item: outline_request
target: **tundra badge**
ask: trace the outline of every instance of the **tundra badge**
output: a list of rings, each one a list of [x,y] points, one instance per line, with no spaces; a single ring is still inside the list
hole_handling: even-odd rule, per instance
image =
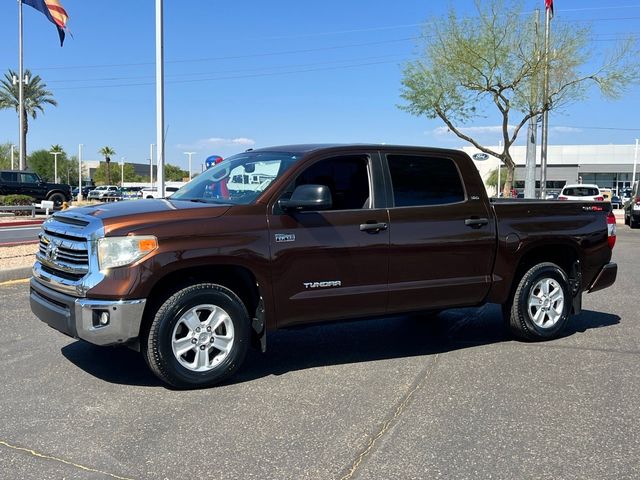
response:
[[[276,233],[275,235],[275,239],[276,243],[290,242],[294,242],[296,238],[294,234],[290,233],[286,234]]]

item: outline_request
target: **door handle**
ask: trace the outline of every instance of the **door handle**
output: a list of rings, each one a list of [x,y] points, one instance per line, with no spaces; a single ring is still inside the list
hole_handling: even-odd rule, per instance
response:
[[[486,218],[468,218],[470,219],[465,219],[465,224],[466,226],[470,226],[472,228],[479,228],[489,223],[489,220]]]
[[[377,233],[388,228],[388,224],[383,222],[379,223],[375,223],[371,222],[373,223],[368,223],[360,224],[360,231],[365,231],[368,233]]]

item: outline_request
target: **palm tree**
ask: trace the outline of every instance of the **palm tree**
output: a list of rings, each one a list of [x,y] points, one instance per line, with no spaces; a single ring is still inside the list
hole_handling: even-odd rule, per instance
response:
[[[26,160],[28,123],[29,116],[36,120],[38,112],[44,113],[44,108],[45,104],[57,106],[57,102],[53,97],[51,92],[46,89],[46,85],[38,74],[33,76],[28,68],[24,73],[25,78],[30,79],[24,85],[23,91],[24,97],[24,108],[23,113],[24,125],[22,133],[22,150],[21,154],[25,164],[20,166],[25,169],[27,168]],[[14,109],[17,113],[19,109],[19,86],[17,82],[15,85],[13,79],[18,77],[17,73],[10,69],[4,74],[5,79],[0,79],[0,109]]]
[[[115,150],[108,146],[107,146],[100,148],[99,153],[104,156],[106,164],[107,185],[111,184],[110,172],[110,168],[111,156],[116,154]]]

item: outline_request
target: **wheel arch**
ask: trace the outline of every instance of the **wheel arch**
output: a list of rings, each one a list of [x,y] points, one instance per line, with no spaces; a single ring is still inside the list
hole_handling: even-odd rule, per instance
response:
[[[579,247],[577,244],[557,242],[559,243],[548,243],[532,245],[524,251],[516,261],[515,266],[511,271],[512,279],[508,287],[491,295],[490,301],[503,304],[508,301],[513,295],[521,279],[528,270],[539,263],[549,262],[558,265],[566,274],[569,280],[572,295],[583,289],[582,282],[581,266],[582,260]]]
[[[212,265],[202,265],[188,267],[171,271],[159,279],[153,286],[148,294],[140,330],[141,335],[145,335],[149,328],[155,314],[160,306],[173,294],[186,287],[200,283],[214,283],[229,289],[238,296],[247,309],[250,318],[252,319],[259,315],[260,302],[263,296],[255,276],[248,268],[239,265],[216,264]]]
[[[66,202],[66,200],[68,200],[67,196],[64,191],[63,191],[59,189],[53,189],[55,190],[48,191],[46,195],[46,199],[48,199],[53,195],[58,194],[62,195]]]

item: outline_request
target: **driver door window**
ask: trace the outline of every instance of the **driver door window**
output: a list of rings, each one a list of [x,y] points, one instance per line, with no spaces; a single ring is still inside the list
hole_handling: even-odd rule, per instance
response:
[[[318,162],[307,169],[296,179],[294,187],[309,184],[325,185],[331,190],[332,210],[353,210],[368,208],[370,196],[370,185],[367,158],[360,156],[340,157],[332,158]]]

